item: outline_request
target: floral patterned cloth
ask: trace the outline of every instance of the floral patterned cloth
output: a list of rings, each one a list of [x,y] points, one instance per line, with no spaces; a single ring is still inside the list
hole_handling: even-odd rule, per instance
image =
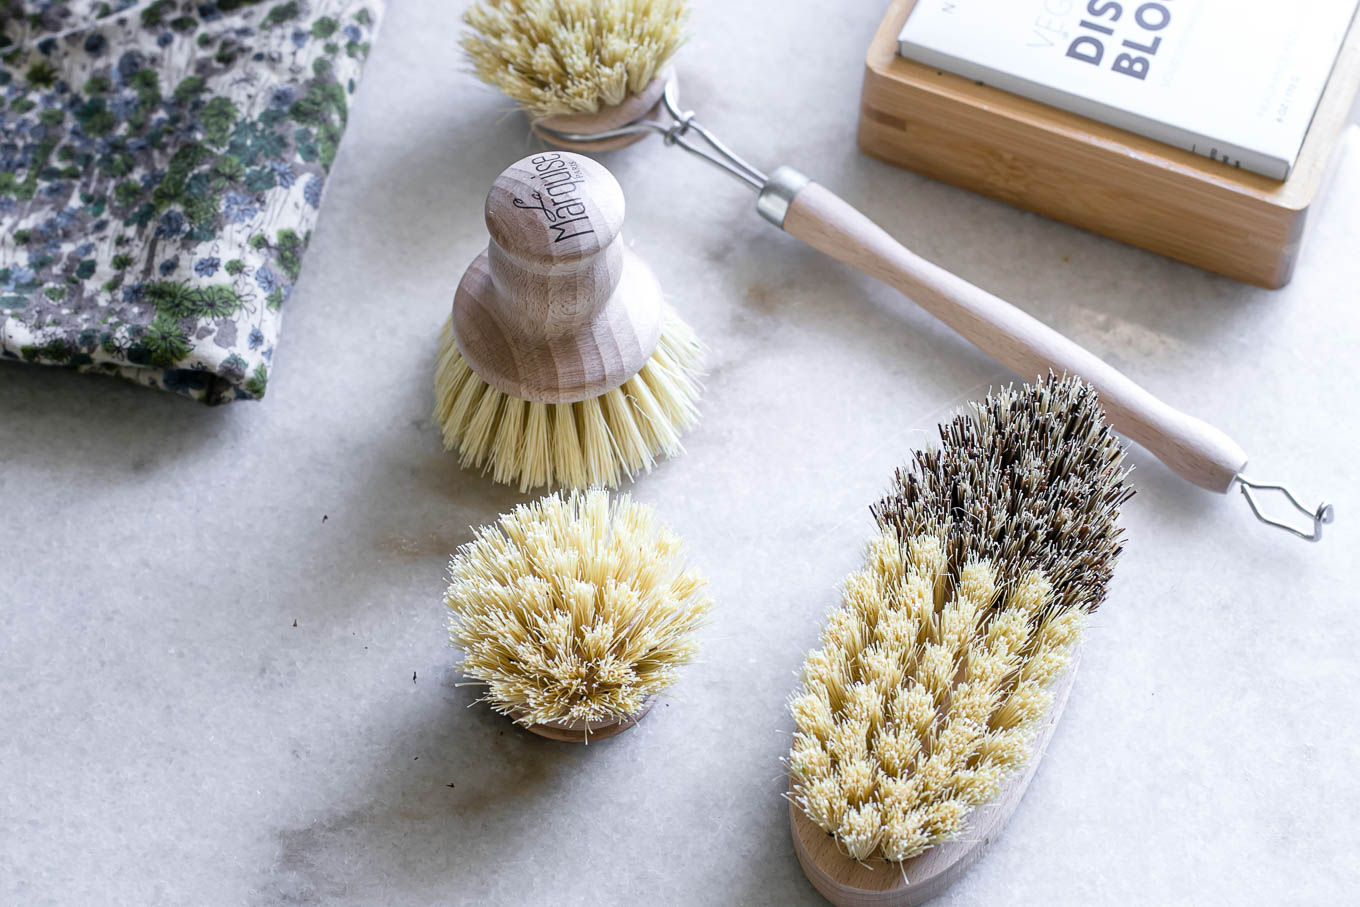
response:
[[[298,274],[358,80],[386,0],[0,0],[0,356],[114,374],[212,403],[263,397],[284,306]]]

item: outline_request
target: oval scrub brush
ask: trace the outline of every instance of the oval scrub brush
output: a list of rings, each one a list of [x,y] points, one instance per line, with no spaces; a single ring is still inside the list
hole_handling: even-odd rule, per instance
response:
[[[872,509],[880,532],[868,545],[864,566],[845,581],[842,606],[830,615],[818,648],[805,660],[802,688],[790,703],[797,728],[789,758],[791,823],[797,856],[813,885],[833,903],[858,907],[915,905],[938,894],[978,858],[1017,805],[1066,701],[1086,617],[1100,605],[1120,548],[1119,507],[1130,495],[1120,444],[1105,422],[1093,388],[1077,380],[1051,378],[1042,384],[998,392],[941,428],[941,448],[917,454],[911,468],[898,472],[894,489]]]
[[[572,153],[550,151],[520,160],[496,177],[484,209],[491,242],[463,274],[443,333],[435,380],[436,410],[447,450],[458,450],[464,467],[482,467],[498,482],[518,485],[521,492],[543,485],[616,487],[622,478],[651,468],[658,455],[680,451],[680,435],[695,422],[701,349],[691,330],[665,302],[652,271],[621,239],[625,200],[615,178],[599,163]]]
[[[1257,518],[1314,542],[1334,514],[1328,504],[1309,510],[1284,486],[1250,481],[1243,473],[1248,459],[1242,448],[1220,430],[1165,403],[1080,346],[1015,307],[912,253],[852,206],[792,167],[779,167],[768,175],[738,156],[678,104],[675,78],[666,63],[682,42],[687,5],[679,0],[482,0],[469,9],[464,47],[480,78],[503,91],[531,114],[535,132],[560,147],[592,150],[624,144],[654,134],[735,176],[758,192],[756,209],[765,219],[818,250],[899,290],[1012,371],[1027,380],[1052,372],[1080,376],[1098,389],[1111,425],[1158,457],[1175,473],[1198,486],[1221,493],[1240,489]],[[1264,514],[1257,498],[1266,491],[1277,493],[1305,527],[1300,529]]]
[[[492,525],[478,529],[474,540],[460,547],[451,561],[445,603],[451,611],[451,642],[464,651],[463,673],[487,688],[483,699],[533,732],[552,739],[576,742],[612,737],[635,724],[649,709],[656,695],[675,681],[678,667],[690,661],[697,650],[693,636],[711,607],[702,576],[683,565],[680,538],[656,520],[653,509],[595,488],[585,492],[557,493],[518,507]]]

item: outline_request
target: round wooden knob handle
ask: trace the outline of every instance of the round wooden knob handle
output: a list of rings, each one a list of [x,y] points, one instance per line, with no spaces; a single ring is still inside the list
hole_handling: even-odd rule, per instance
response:
[[[576,402],[617,387],[641,370],[660,340],[661,292],[649,268],[624,245],[621,233],[625,206],[621,188],[606,168],[589,159],[569,152],[547,151],[516,161],[495,180],[486,200],[485,215],[491,243],[463,275],[453,306],[454,333],[460,350],[476,373],[498,390],[525,399],[544,402]]]

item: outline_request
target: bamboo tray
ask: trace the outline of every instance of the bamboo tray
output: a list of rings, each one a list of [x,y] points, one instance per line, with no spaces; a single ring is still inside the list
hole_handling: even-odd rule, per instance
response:
[[[1360,81],[1360,27],[1352,23],[1291,176],[1283,183],[899,57],[896,38],[916,0],[894,0],[869,47],[857,136],[862,150],[876,158],[1251,284],[1277,289],[1289,282],[1304,236],[1309,209],[1322,192],[1338,137],[1348,120]]]

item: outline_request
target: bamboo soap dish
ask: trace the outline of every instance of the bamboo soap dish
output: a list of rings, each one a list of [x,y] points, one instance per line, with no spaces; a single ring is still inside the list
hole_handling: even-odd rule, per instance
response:
[[[1278,181],[899,57],[898,36],[916,0],[894,0],[869,49],[860,110],[858,142],[863,151],[882,160],[991,197],[1255,285],[1277,289],[1289,281],[1301,247],[1309,211],[1323,189],[1339,135],[1346,124],[1360,84],[1360,27],[1353,21],[1289,179]]]

